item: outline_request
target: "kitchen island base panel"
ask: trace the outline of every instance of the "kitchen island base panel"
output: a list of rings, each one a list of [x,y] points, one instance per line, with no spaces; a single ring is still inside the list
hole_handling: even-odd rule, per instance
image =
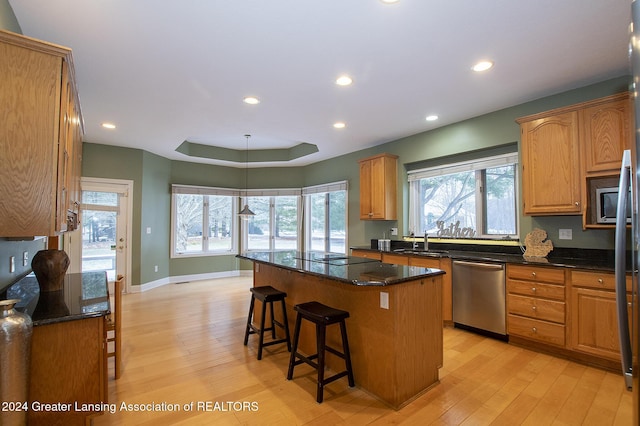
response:
[[[354,374],[356,378],[356,385],[396,409],[403,406],[438,382],[438,370],[443,364],[442,293],[442,275],[436,275],[387,286],[360,286],[350,285],[327,278],[293,271],[269,264],[254,262],[254,286],[270,285],[288,294],[286,301],[290,328],[294,327],[295,312],[293,307],[297,304],[314,300],[351,313],[347,326]],[[315,331],[311,325],[303,321],[299,345],[301,352],[308,354],[315,353]],[[326,362],[327,367],[334,371],[341,371],[345,361],[328,352]],[[341,341],[339,330],[327,329],[327,344],[339,348]],[[388,293],[389,309],[380,308],[380,292]]]

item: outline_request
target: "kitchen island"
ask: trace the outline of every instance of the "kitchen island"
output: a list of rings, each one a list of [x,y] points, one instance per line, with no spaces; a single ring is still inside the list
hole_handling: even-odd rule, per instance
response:
[[[251,252],[237,256],[253,262],[254,286],[269,285],[287,293],[286,303],[290,329],[293,330],[295,319],[294,305],[314,300],[351,313],[346,322],[356,386],[374,395],[395,409],[400,408],[439,382],[438,371],[443,361],[442,300],[442,271],[437,269],[386,264],[373,260],[326,253],[287,251]],[[299,347],[307,354],[315,353],[315,331],[310,324],[303,323]],[[331,327],[327,331],[327,344],[341,348],[339,330]],[[343,368],[343,361],[332,354],[327,354],[327,366],[336,372]]]

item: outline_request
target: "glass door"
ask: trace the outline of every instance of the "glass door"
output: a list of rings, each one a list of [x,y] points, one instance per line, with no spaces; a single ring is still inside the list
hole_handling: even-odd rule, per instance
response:
[[[128,241],[130,233],[129,224],[130,219],[129,198],[132,183],[128,181],[121,183],[117,181],[83,178],[82,183],[81,222],[75,238],[71,240],[73,259],[77,262],[77,272],[97,271],[106,271],[109,282],[113,282],[119,274],[127,276],[130,270],[130,251],[128,245]],[[128,288],[130,279],[125,281]]]

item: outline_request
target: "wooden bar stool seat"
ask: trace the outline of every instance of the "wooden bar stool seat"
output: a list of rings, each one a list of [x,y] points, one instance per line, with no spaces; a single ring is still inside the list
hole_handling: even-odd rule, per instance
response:
[[[247,346],[249,334],[258,334],[259,338],[257,359],[261,361],[263,347],[286,342],[288,351],[291,351],[290,335],[288,325],[285,302],[286,293],[278,290],[270,286],[263,286],[259,287],[254,287],[250,289],[252,294],[244,339],[244,345]],[[262,310],[259,328],[252,324],[255,301],[256,299],[262,302]],[[283,321],[277,321],[274,316],[273,302],[281,301]],[[277,339],[275,326],[278,326],[284,330],[285,336],[284,338]],[[270,308],[270,326],[265,328],[265,322],[267,306]],[[272,340],[264,342],[264,333],[268,331],[271,331],[271,336]]]
[[[347,375],[349,387],[355,386],[346,329],[345,319],[349,317],[349,312],[330,307],[316,301],[305,303],[299,304],[294,307],[297,314],[294,332],[293,347],[291,353],[287,377],[288,381],[292,379],[295,366],[304,363],[309,364],[317,370],[317,403],[323,403],[323,386]],[[304,356],[297,351],[302,318],[316,324],[316,337],[317,353],[309,356]],[[345,360],[345,370],[327,378],[324,377],[325,359],[325,350]],[[342,352],[326,345],[326,327],[333,324],[339,324],[341,333],[343,350]]]

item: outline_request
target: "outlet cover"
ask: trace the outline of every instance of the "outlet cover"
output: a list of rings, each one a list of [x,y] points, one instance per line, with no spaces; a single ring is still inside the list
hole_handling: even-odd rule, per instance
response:
[[[380,292],[380,307],[383,309],[389,309],[389,293],[387,292]]]
[[[559,239],[562,240],[572,240],[572,229],[559,229]]]
[[[390,231],[392,236],[397,236],[398,234],[398,228],[391,228],[391,230]]]

